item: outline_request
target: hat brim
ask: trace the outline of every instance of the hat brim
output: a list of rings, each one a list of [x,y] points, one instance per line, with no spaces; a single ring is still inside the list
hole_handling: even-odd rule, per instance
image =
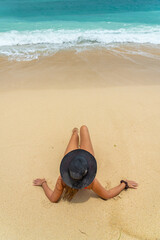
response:
[[[95,158],[92,154],[85,150],[81,149],[76,149],[66,154],[63,158],[60,165],[60,173],[63,180],[66,185],[72,188],[77,189],[81,189],[86,187],[91,184],[94,179],[96,175],[97,169],[97,163]],[[75,180],[70,177],[69,172],[69,166],[70,162],[78,155],[79,156],[85,157],[88,163],[88,171],[86,175],[80,180]]]

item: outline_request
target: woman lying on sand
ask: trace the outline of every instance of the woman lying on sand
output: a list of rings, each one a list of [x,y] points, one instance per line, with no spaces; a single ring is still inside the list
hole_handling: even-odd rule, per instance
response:
[[[95,178],[97,170],[97,165],[96,160],[94,156],[94,152],[91,141],[88,129],[84,124],[80,129],[80,149],[79,146],[79,140],[78,129],[74,128],[72,131],[72,135],[64,155],[64,157],[61,162],[60,169],[60,175],[57,180],[55,188],[53,191],[49,188],[45,179],[37,179],[33,181],[33,186],[42,186],[43,190],[50,201],[56,203],[60,198],[65,189],[64,198],[70,201],[73,197],[79,190],[84,188],[87,189],[92,190],[100,197],[105,200],[112,198],[118,195],[121,191],[125,189],[132,188],[136,189],[138,185],[135,181],[125,180],[121,180],[119,185],[107,191],[100,183],[97,178]]]

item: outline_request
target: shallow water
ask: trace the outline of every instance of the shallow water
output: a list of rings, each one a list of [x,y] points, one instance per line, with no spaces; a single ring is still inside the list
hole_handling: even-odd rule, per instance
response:
[[[37,58],[42,55],[50,55],[62,49],[75,48],[79,51],[91,47],[104,47],[108,48],[116,45],[128,43],[147,44],[156,45],[158,48],[160,44],[160,0],[148,1],[150,0],[143,1],[139,0],[135,1],[131,0],[119,1],[114,0],[110,1],[103,0],[97,1],[82,0],[80,1],[74,0],[70,1],[62,0],[57,1],[53,0],[36,0],[20,1],[10,0],[4,1],[0,0],[0,55],[7,56],[12,59],[23,60],[31,60]]]

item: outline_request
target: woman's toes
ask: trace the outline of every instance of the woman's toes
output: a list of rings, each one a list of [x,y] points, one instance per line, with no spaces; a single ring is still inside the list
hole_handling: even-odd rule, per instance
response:
[[[75,127],[75,129],[74,127],[72,131],[73,133],[76,132],[78,133],[78,128]]]

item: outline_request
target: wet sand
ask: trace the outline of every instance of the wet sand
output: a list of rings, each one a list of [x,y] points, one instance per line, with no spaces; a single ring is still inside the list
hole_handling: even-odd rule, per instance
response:
[[[7,90],[30,89],[77,89],[87,89],[102,88],[116,86],[130,86],[159,85],[160,69],[160,50],[152,49],[152,51],[147,49],[129,49],[128,47],[121,49],[112,49],[112,51],[101,49],[80,52],[78,53],[74,51],[61,51],[50,57],[42,57],[38,60],[26,62],[8,61],[8,58],[0,58],[0,90],[9,91]],[[145,57],[139,54],[138,53],[144,51],[146,55],[152,57]],[[129,51],[137,53],[137,54],[128,54]]]

